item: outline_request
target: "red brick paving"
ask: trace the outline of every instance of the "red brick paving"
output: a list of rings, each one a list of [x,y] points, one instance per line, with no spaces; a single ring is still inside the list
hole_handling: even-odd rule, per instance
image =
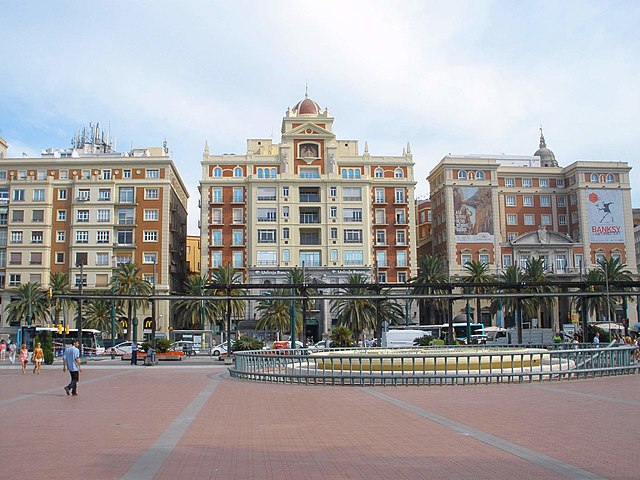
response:
[[[43,367],[42,375],[21,375],[19,368],[0,367],[0,446],[2,470],[41,479],[117,479],[126,474],[210,382],[220,382],[155,476],[159,479],[422,479],[550,479],[562,477],[549,470],[367,394],[364,388],[258,384],[230,379],[221,365],[198,369],[185,364],[173,368],[155,367],[104,366],[108,361],[87,365],[81,375],[78,397],[66,397],[62,388],[69,380],[59,367]],[[538,384],[378,388],[384,394],[604,477],[615,479],[638,478],[636,447],[640,438],[640,375]]]

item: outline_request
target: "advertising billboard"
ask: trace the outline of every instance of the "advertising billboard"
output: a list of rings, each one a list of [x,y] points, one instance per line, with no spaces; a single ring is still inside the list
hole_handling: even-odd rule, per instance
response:
[[[493,210],[491,189],[487,187],[464,187],[454,186],[453,190],[455,221],[454,220],[456,242],[465,243],[492,243],[494,239]]]
[[[625,239],[622,194],[621,190],[602,190],[586,190],[587,206],[587,217],[589,232],[589,239],[591,243],[624,243]]]

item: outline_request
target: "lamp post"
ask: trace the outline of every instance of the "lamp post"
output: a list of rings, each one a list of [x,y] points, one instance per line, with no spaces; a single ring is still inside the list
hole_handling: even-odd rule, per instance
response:
[[[606,265],[604,263],[600,264],[605,266],[604,270],[605,278],[606,297],[607,311],[607,319],[609,327],[609,338],[611,342],[611,313],[610,294],[609,290],[608,267],[608,261]]]
[[[111,360],[115,359],[115,351],[114,347],[115,339],[115,299],[111,298],[110,305],[110,310],[111,332],[111,339],[112,343],[111,354]],[[112,285],[111,292],[112,298],[114,294],[114,289]]]
[[[78,309],[77,326],[78,343],[80,347],[79,352],[81,358],[83,355],[82,329],[82,318],[83,302],[82,298],[83,294],[83,287],[84,281],[83,268],[84,262],[79,261],[77,266],[81,267],[80,268],[79,291]]]
[[[132,332],[132,356],[131,363],[137,365],[137,328],[138,324],[137,313],[137,307],[134,300],[130,300],[130,302],[133,302],[133,319],[131,320],[132,326],[131,324]],[[136,294],[135,284],[132,289],[133,296],[137,295]]]
[[[302,262],[302,283],[301,294],[303,298],[302,303],[303,318],[302,319],[303,326],[302,327],[302,334],[303,348],[307,348],[306,335],[306,323],[307,309],[307,305],[306,292],[307,294],[306,286],[305,263],[306,262]]]
[[[155,298],[152,298],[151,305],[152,324],[151,325],[151,348],[155,353],[156,345],[156,313],[157,315],[156,306],[156,302]],[[154,257],[153,267],[152,290],[152,297],[155,297],[156,293],[156,284],[157,278],[156,265],[156,260]]]

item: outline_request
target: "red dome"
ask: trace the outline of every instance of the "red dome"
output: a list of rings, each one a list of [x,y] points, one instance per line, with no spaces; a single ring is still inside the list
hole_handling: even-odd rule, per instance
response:
[[[317,103],[305,96],[305,98],[297,104],[294,108],[298,115],[317,115],[320,113],[321,109]]]

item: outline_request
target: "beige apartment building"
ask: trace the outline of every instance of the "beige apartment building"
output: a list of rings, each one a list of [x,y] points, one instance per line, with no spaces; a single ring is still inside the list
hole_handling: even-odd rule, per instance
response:
[[[431,202],[418,208],[431,218],[430,230],[432,251],[446,256],[451,276],[464,275],[463,265],[472,260],[486,262],[496,274],[512,264],[525,265],[531,257],[543,258],[549,270],[560,279],[579,280],[581,273],[595,266],[600,258],[619,257],[629,270],[636,274],[633,218],[631,202],[630,167],[626,162],[604,161],[577,161],[561,168],[541,133],[539,149],[531,156],[497,155],[446,155],[428,175]],[[554,328],[577,318],[568,300],[561,298],[555,311],[544,312],[536,326]],[[487,326],[493,322],[486,303],[479,317]],[[635,308],[628,308],[629,317],[635,320]],[[458,305],[456,314],[464,308]],[[621,310],[615,313],[620,320]]]
[[[416,253],[413,158],[408,144],[402,156],[377,156],[370,154],[367,142],[361,152],[357,140],[340,140],[333,131],[334,117],[306,96],[287,111],[282,121],[280,144],[268,139],[248,139],[246,154],[213,155],[206,144],[202,160],[201,207],[202,272],[207,273],[220,266],[229,264],[241,271],[245,283],[283,283],[291,267],[304,267],[315,283],[343,283],[349,274],[361,274],[384,283],[405,283],[414,275]],[[332,327],[328,308],[318,308],[311,312],[306,335],[317,339]]]
[[[181,290],[187,269],[185,259],[188,193],[166,147],[136,148],[124,153],[114,152],[113,143],[100,130],[99,124],[91,125],[75,135],[71,148],[43,150],[40,157],[6,158],[7,143],[0,138],[0,293],[3,307],[9,302],[13,289],[23,283],[36,282],[48,289],[51,272],[68,272],[72,289],[82,281],[85,292],[107,289],[111,276],[119,263],[132,261],[141,265],[144,278],[153,284],[156,271],[156,291],[160,294]],[[169,302],[158,302],[157,331],[167,333],[170,323]],[[140,338],[151,331],[151,310],[138,311]],[[1,325],[6,327],[3,308]]]

